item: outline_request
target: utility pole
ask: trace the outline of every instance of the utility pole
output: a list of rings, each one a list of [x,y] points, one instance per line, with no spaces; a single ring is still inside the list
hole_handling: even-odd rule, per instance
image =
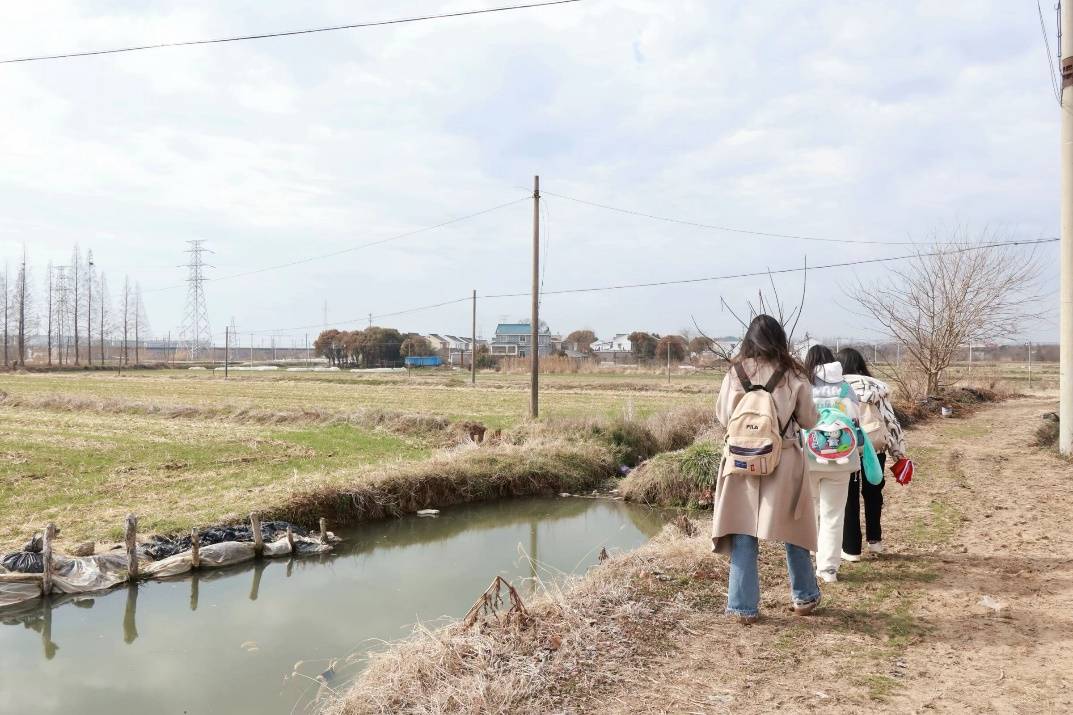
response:
[[[671,372],[670,374],[671,366],[671,347],[669,342],[668,342],[666,351],[667,355],[667,363],[666,367],[667,373],[666,372],[667,380],[667,384],[670,385],[671,381]]]
[[[475,288],[472,293],[472,311],[471,334],[471,385],[475,386],[476,378],[477,339],[476,322],[476,303],[477,293]]]
[[[532,275],[531,318],[531,387],[530,416],[533,420],[539,417],[539,261],[539,210],[540,206],[539,181],[539,176],[534,176],[533,207]]]
[[[224,357],[225,379],[228,379],[229,374],[228,372],[229,368],[230,326],[225,326],[225,353]]]
[[[308,333],[304,334],[305,357],[305,361],[308,367],[310,360],[310,347],[308,337]]]
[[[1073,113],[1073,24],[1073,11],[1060,5],[1060,38],[1067,38],[1066,42],[1060,42],[1061,104],[1061,122],[1060,154],[1061,176],[1060,199],[1060,224],[1061,228],[1060,257],[1061,274],[1060,285],[1060,399],[1059,448],[1062,454],[1068,455],[1073,454]]]
[[[372,313],[368,313],[368,327],[372,328],[373,321],[373,317]]]

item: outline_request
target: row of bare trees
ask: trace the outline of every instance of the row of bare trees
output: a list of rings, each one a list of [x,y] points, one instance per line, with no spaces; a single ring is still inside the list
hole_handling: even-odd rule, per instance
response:
[[[99,270],[90,251],[84,257],[76,243],[69,263],[60,265],[48,262],[40,291],[34,289],[33,271],[25,247],[12,273],[10,261],[6,261],[0,280],[0,305],[2,309],[3,355],[4,367],[24,366],[31,362],[53,365],[94,365],[113,360],[127,364],[140,362],[140,345],[150,330],[139,284],[124,276],[121,295],[117,304],[113,304],[106,274]]]

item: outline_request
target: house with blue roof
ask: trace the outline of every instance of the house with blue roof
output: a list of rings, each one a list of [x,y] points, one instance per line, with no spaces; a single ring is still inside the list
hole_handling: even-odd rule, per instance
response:
[[[531,324],[527,322],[501,323],[497,325],[494,337],[490,345],[491,355],[527,357],[531,355]],[[551,343],[552,337],[550,331],[546,326],[542,326],[538,335],[538,355],[545,356],[550,354],[552,348]]]

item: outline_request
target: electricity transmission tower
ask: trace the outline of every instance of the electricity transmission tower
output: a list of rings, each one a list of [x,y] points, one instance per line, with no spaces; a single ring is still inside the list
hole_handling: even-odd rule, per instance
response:
[[[68,266],[55,266],[54,289],[55,296],[54,303],[54,310],[57,341],[56,341],[57,361],[63,365],[67,359],[66,351],[68,336],[67,329],[71,311],[71,303],[70,284],[68,278]]]
[[[203,254],[212,252],[203,246],[204,240],[190,240],[188,249],[189,259],[185,267],[188,269],[188,290],[180,338],[188,347],[189,360],[194,361],[200,359],[203,351],[211,352],[212,338],[204,290],[205,275],[203,269],[212,267],[204,262]]]

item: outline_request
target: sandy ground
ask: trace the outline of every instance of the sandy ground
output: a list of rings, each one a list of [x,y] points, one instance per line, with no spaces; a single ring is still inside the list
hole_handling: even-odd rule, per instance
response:
[[[604,712],[709,713],[814,712],[1073,713],[1073,464],[1031,444],[1042,414],[1057,409],[1055,397],[1038,395],[991,406],[966,419],[937,421],[910,433],[911,451],[919,470],[911,487],[901,487],[888,478],[884,527],[889,554],[842,566],[839,583],[824,587],[825,606],[810,618],[796,618],[786,611],[786,576],[779,550],[767,548],[762,555],[762,621],[753,627],[742,626],[722,618],[718,604],[725,601],[725,583],[714,583],[713,609],[697,612],[682,624],[674,651],[640,669],[619,692],[601,694],[583,709]]]

